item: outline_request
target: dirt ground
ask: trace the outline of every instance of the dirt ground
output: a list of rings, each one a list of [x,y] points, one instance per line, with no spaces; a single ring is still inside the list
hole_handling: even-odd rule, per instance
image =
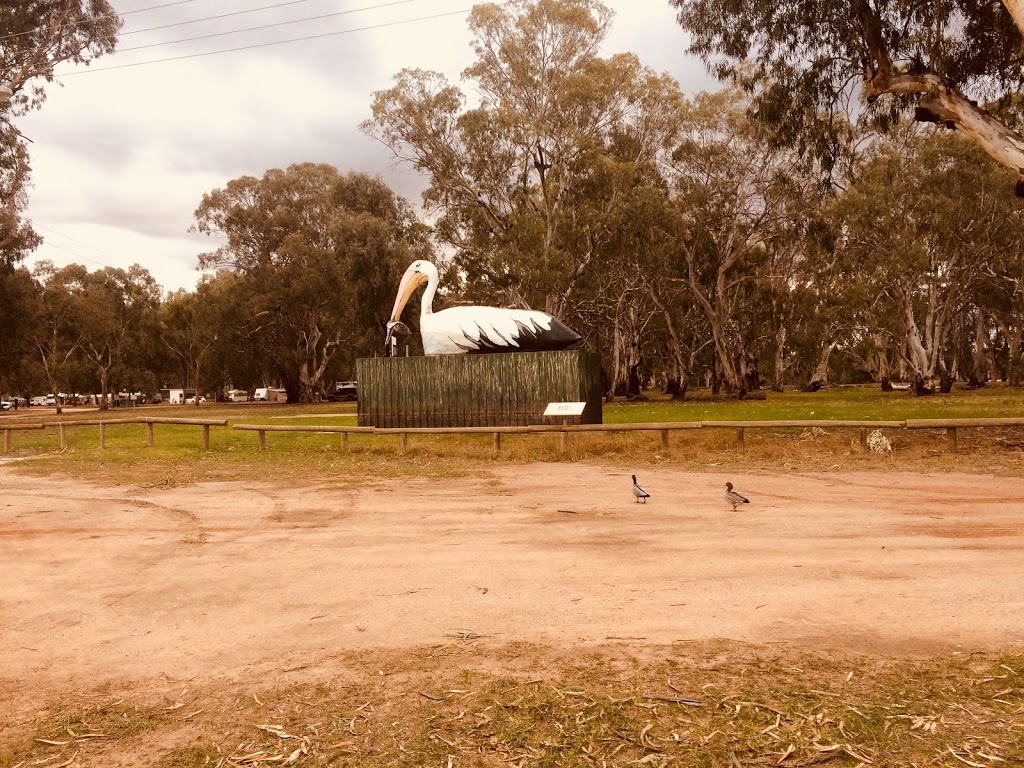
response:
[[[203,484],[186,487],[108,488],[62,478],[31,477],[0,466],[0,690],[0,714],[63,693],[114,685],[142,685],[159,677],[236,680],[297,669],[326,668],[341,650],[413,648],[471,634],[494,645],[520,640],[564,648],[620,641],[656,645],[716,639],[881,652],[1024,649],[1024,479],[973,475],[809,474],[730,476],[655,469],[639,478],[652,494],[649,504],[634,504],[628,468],[562,463],[498,467],[479,477],[446,480],[339,481],[310,486]],[[727,478],[753,501],[733,513],[721,497]]]

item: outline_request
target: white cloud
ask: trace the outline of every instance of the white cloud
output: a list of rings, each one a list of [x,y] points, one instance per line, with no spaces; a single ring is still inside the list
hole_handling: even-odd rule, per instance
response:
[[[239,0],[203,0],[139,14],[129,12],[153,5],[149,0],[113,0],[126,19],[117,53],[62,79],[65,87],[51,86],[44,108],[20,120],[19,129],[30,138],[34,185],[29,214],[48,241],[36,256],[63,263],[125,267],[137,262],[148,268],[165,288],[194,287],[198,254],[217,246],[212,239],[187,234],[202,195],[243,174],[261,176],[267,169],[304,161],[332,163],[344,171],[355,170],[381,175],[396,191],[417,203],[426,182],[407,166],[396,165],[385,148],[359,131],[358,124],[368,116],[373,91],[390,87],[393,75],[406,66],[438,70],[455,83],[472,60],[466,13],[276,46],[116,69],[122,65],[448,13],[469,8],[473,0],[413,0],[383,8],[265,30],[134,51],[122,50],[144,44],[338,12],[338,0],[309,0],[261,12],[136,34],[136,30],[253,7]],[[618,14],[605,53],[635,50],[646,65],[673,74],[687,92],[713,87],[701,64],[685,54],[687,41],[666,1],[610,0]],[[382,0],[347,0],[340,10],[380,5]]]

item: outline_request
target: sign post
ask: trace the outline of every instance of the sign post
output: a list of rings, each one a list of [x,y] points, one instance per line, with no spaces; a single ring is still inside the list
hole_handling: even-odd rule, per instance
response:
[[[570,416],[581,416],[586,406],[586,402],[553,402],[549,403],[543,414],[545,417],[549,416],[562,417],[562,425],[568,425]],[[560,434],[560,452],[563,457],[568,454],[568,431],[562,431]]]

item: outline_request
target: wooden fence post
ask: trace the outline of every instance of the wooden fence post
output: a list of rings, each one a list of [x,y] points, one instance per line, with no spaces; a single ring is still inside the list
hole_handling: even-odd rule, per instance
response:
[[[105,449],[106,445],[106,433],[105,429],[106,427],[105,423],[101,421],[99,425],[99,445],[100,449]]]
[[[261,452],[266,450],[266,430],[259,430],[258,434],[259,448]]]
[[[668,450],[669,446],[669,430],[661,430],[661,444],[663,450]]]
[[[860,435],[860,445],[862,451],[867,451],[867,428],[863,427],[859,429]]]
[[[957,427],[947,427],[947,439],[948,447],[951,453],[957,453]]]
[[[11,430],[4,430],[4,434],[3,449],[4,453],[8,453],[12,450],[11,434]]]
[[[493,435],[493,457],[496,458],[499,456],[501,447],[501,433],[496,431]]]
[[[58,426],[59,434],[60,449],[64,451],[67,447],[65,427],[63,423]]]
[[[147,445],[151,447],[154,445],[154,422],[147,422]]]
[[[406,432],[402,432],[400,435],[401,450],[403,454],[406,452],[408,447],[408,435]]]
[[[349,449],[349,436],[347,432],[341,432],[341,446],[343,450],[347,452]]]
[[[738,444],[740,448],[745,448],[745,431],[743,427],[737,428],[737,438]]]
[[[203,446],[204,450],[209,450],[210,444],[210,426],[207,424],[202,425],[203,435]]]

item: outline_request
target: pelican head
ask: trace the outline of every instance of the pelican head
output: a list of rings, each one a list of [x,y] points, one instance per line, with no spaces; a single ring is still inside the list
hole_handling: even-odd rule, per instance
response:
[[[391,315],[387,324],[387,343],[395,333],[409,333],[408,328],[400,322],[401,315],[410,297],[419,286],[429,283],[432,279],[436,283],[438,276],[437,268],[428,261],[418,260],[410,265],[402,277]]]

